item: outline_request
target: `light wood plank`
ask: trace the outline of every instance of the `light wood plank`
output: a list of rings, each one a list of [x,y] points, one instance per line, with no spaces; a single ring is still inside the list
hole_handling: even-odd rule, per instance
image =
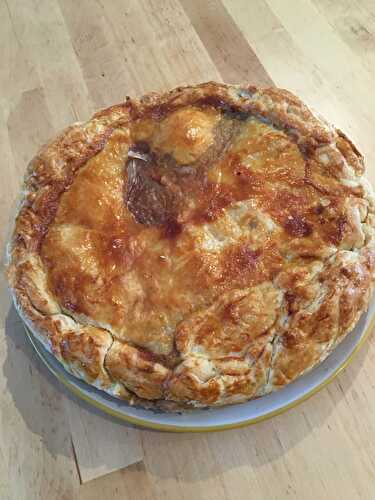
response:
[[[75,398],[70,398],[67,410],[76,459],[78,463],[80,479],[83,483],[126,467],[143,459],[143,451],[139,437],[139,432],[135,428],[116,421],[104,415]]]
[[[2,376],[0,380],[0,405],[1,409],[0,430],[0,497],[15,500],[60,500],[64,498],[74,498],[79,483],[72,453],[69,430],[64,409],[64,398],[61,392],[61,388],[40,365],[25,337],[23,327],[20,323],[16,323],[10,316],[16,314],[12,309],[7,318],[5,328],[0,329],[0,364],[2,368]]]
[[[141,96],[144,92],[165,90],[179,85],[195,83],[210,80],[220,80],[220,75],[209,56],[204,46],[195,32],[181,6],[177,1],[167,0],[160,2],[156,0],[132,0],[125,3],[120,0],[111,0],[103,5],[102,15],[112,30],[118,46],[125,58],[129,81],[129,94]]]
[[[26,54],[22,42],[18,37],[14,27],[10,9],[8,3],[4,0],[0,1],[0,8],[1,30],[0,34],[1,40],[0,50],[2,65],[0,72],[0,99],[5,100],[9,103],[13,97],[18,97],[22,92],[40,86],[40,80],[36,68],[29,59]]]
[[[28,59],[32,62],[36,69],[43,87],[49,112],[54,130],[60,130],[74,121],[89,118],[94,109],[84,79],[65,26],[64,20],[56,0],[13,0],[8,3],[14,32],[17,39]]]
[[[313,0],[314,4],[320,13],[329,23],[335,32],[337,33],[353,52],[353,57],[359,61],[371,75],[375,76],[375,2],[364,0],[342,0],[338,2],[331,0]]]
[[[58,6],[50,2],[47,18],[40,23],[37,16],[30,25],[27,18],[31,14],[32,4],[21,4],[19,10],[12,4],[9,11],[12,28],[11,32],[21,48],[25,47],[29,36],[35,41],[32,53],[29,46],[25,51],[30,59],[33,68],[37,68],[40,79],[38,87],[11,95],[4,108],[4,130],[2,141],[8,141],[8,147],[11,152],[15,168],[10,162],[8,166],[9,177],[14,184],[9,191],[12,199],[4,198],[8,209],[3,211],[9,216],[10,208],[26,165],[42,144],[55,135],[60,127],[72,121],[78,117],[87,118],[90,102],[87,96],[78,95],[78,100],[82,100],[78,107],[75,103],[75,94],[67,95],[66,80],[72,88],[75,82],[78,88],[85,89],[85,84]],[[143,457],[136,429],[129,433],[115,422],[104,420],[95,414],[91,414],[79,404],[63,396],[62,409],[67,431],[71,430],[80,476],[84,481],[112,471],[138,461]],[[0,303],[5,317],[10,304],[8,294],[2,290]],[[62,70],[62,58],[70,59],[73,65],[69,68]],[[56,51],[57,57],[48,67],[47,62],[52,60]],[[34,9],[48,8],[39,3]],[[52,98],[49,92],[50,86],[55,89]],[[51,29],[55,29],[55,38],[51,37]],[[111,440],[104,441],[104,436],[110,438],[115,445],[111,445]],[[22,51],[19,56],[20,60],[24,60]],[[30,71],[26,65],[23,71]],[[43,415],[42,407],[39,413]]]
[[[41,368],[25,337],[23,327],[11,305],[4,281],[2,267],[0,298],[1,309],[0,354],[0,494],[0,498],[40,500],[68,498],[74,497],[78,482],[70,441],[70,435],[59,387]],[[40,133],[43,137],[48,131],[49,117],[44,94],[35,68],[26,55],[14,29],[13,21],[6,2],[0,2],[0,15],[4,29],[0,33],[0,45],[8,66],[1,65],[0,76],[1,87],[0,110],[0,144],[2,153],[1,222],[4,231],[1,235],[2,252],[7,233],[8,219],[14,209],[14,204],[19,188],[25,162],[39,145]],[[43,119],[39,128],[35,128],[35,111]]]
[[[262,86],[272,86],[273,82],[265,70],[263,66],[247,42],[241,31],[238,28],[220,0],[208,0],[202,3],[198,0],[180,0],[180,1],[192,24],[220,73],[222,78],[228,83],[250,83]]]
[[[137,463],[127,468],[102,477],[82,485],[79,491],[79,500],[107,499],[132,500],[155,500],[155,481],[158,481],[158,478],[151,477],[147,472],[143,463]]]
[[[63,0],[59,3],[70,38],[87,87],[95,107],[99,109],[124,100],[126,95],[138,91],[134,87],[129,68],[130,63],[126,52],[117,41],[111,22],[108,18],[103,3],[96,0],[82,0],[78,10],[76,0]],[[124,12],[121,17],[125,20]]]

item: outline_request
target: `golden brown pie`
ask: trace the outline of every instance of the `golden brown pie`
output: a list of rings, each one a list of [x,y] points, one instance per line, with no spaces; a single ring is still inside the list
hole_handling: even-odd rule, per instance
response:
[[[285,90],[209,83],[176,89],[166,94],[149,94],[139,100],[129,99],[94,115],[87,123],[74,124],[41,150],[28,167],[21,204],[9,250],[8,274],[16,305],[31,330],[72,374],[111,394],[139,404],[163,406],[167,400],[178,406],[212,406],[243,402],[281,388],[322,361],[353,328],[369,302],[374,284],[374,194],[364,176],[363,157],[345,135],[318,117],[296,97]]]

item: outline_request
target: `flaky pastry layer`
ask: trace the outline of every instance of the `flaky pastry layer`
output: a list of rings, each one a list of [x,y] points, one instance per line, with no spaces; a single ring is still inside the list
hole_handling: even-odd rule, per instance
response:
[[[223,405],[243,402],[277,390],[320,363],[352,329],[368,306],[374,284],[374,194],[364,175],[364,159],[347,137],[315,114],[293,94],[281,89],[223,85],[212,82],[196,86],[179,88],[165,94],[148,94],[139,100],[131,99],[95,114],[89,121],[72,125],[40,151],[27,168],[22,199],[9,249],[8,278],[17,308],[30,329],[69,372],[100,389],[132,403],[169,409]]]

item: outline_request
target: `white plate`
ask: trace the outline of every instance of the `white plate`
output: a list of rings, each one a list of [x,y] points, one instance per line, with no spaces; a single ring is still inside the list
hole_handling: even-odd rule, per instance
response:
[[[112,397],[100,391],[68,374],[59,362],[28,332],[29,338],[40,357],[55,376],[66,386],[78,396],[109,414],[131,423],[160,430],[183,432],[215,431],[244,426],[258,422],[279,414],[307,399],[331,382],[340,371],[348,365],[375,325],[375,301],[373,300],[367,313],[363,315],[356,327],[330,355],[326,360],[307,374],[277,392],[246,403],[214,409],[195,410],[178,414],[158,412],[130,406],[125,402]]]

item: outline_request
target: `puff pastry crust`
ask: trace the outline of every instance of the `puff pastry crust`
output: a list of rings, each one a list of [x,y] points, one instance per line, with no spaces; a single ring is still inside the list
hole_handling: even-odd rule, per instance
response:
[[[138,100],[133,99],[96,113],[88,122],[71,125],[37,154],[27,169],[22,199],[9,248],[8,278],[17,308],[33,332],[69,372],[102,390],[136,404],[166,408],[216,406],[242,402],[279,389],[321,362],[353,328],[370,301],[374,283],[374,196],[370,184],[365,180],[363,157],[345,135],[316,115],[294,95],[281,89],[211,83],[177,89],[165,94],[149,94]]]

